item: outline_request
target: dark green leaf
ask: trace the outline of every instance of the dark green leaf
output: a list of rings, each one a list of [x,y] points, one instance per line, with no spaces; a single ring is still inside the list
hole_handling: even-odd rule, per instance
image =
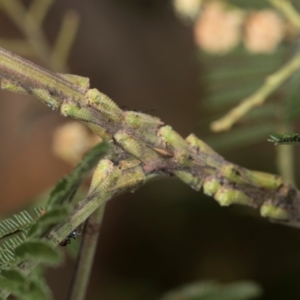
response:
[[[66,219],[70,211],[71,210],[66,207],[61,206],[63,207],[58,208],[54,208],[50,211],[46,211],[45,214],[40,217],[37,221],[30,229],[28,233],[28,236],[33,237],[41,236],[51,225],[55,225]]]
[[[34,300],[49,300],[53,299],[52,293],[51,292],[47,285],[44,281],[43,277],[38,278],[38,277],[34,276],[36,277],[31,277],[30,285],[29,290],[30,288],[30,294],[29,294],[27,299]]]
[[[13,269],[7,269],[9,270],[2,269],[0,275],[9,280],[11,280],[17,282],[23,283],[25,281],[26,277],[21,273],[17,270]]]
[[[68,182],[67,177],[64,177],[62,178],[58,181],[56,185],[53,189],[50,194],[50,198],[54,197],[61,192],[65,190]]]
[[[22,280],[18,280],[20,279],[19,275],[17,277],[11,272],[6,274],[12,279],[3,278],[5,277],[0,277],[0,289],[18,297],[19,300],[49,300],[53,298],[50,291],[45,284],[41,278],[37,279],[20,274],[22,276]]]
[[[25,282],[21,283],[17,281],[12,281],[7,279],[3,277],[0,277],[0,289],[5,291],[8,292],[12,293],[15,295],[19,296],[23,294],[24,294],[24,288]]]
[[[36,240],[32,240],[24,243],[19,246],[15,249],[15,253],[19,258],[24,260],[29,259],[42,262],[43,263],[50,265],[56,265],[60,263],[62,258],[62,256],[60,252],[48,243]]]

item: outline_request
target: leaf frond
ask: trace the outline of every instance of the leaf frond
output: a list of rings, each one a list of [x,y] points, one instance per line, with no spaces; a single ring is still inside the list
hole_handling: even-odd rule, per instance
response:
[[[296,144],[300,144],[300,134],[296,133],[292,133],[280,134],[275,133],[271,134],[269,139],[268,140],[269,142],[273,142],[276,145],[283,145]]]
[[[25,210],[21,212],[12,216],[12,217],[5,219],[0,222],[0,239],[12,234],[18,232],[25,230],[31,226],[34,222],[34,218],[30,215],[28,211]]]
[[[20,245],[26,240],[27,235],[24,231],[23,233],[10,237],[1,244],[0,249],[0,266],[2,265],[6,265],[9,263],[13,262],[15,259],[15,249]]]

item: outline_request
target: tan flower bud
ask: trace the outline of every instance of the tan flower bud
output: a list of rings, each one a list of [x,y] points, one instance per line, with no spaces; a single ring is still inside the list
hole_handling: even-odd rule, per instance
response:
[[[197,16],[199,12],[201,6],[202,0],[173,0],[174,9],[179,16],[184,18],[194,20]]]
[[[207,4],[204,10],[195,24],[194,33],[195,31],[195,40],[198,45],[204,50],[211,53],[219,54],[223,54],[229,51],[237,45],[240,39],[241,31],[241,26],[243,19],[243,13],[239,10],[225,10],[224,4],[217,2],[211,2]]]
[[[283,21],[280,17],[275,11],[270,9],[266,9],[258,12],[252,13],[246,20],[244,40],[245,46],[249,52],[256,53],[272,53],[276,48],[281,41],[284,35],[284,31],[285,27]]]
[[[92,147],[102,140],[97,136],[88,131],[85,125],[78,122],[69,122],[59,127],[54,133],[53,140],[53,151],[55,155],[72,165],[76,165],[81,159],[84,154]]]

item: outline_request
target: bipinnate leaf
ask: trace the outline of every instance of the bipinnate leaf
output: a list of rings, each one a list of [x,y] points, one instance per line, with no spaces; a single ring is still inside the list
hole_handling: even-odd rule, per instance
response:
[[[273,123],[267,122],[259,124],[259,123],[252,125],[250,131],[248,126],[236,128],[236,129],[229,132],[220,133],[220,134],[207,138],[207,143],[215,149],[219,149],[226,150],[231,149],[235,147],[239,147],[248,145],[250,143],[257,142],[265,140],[267,136],[269,136],[270,132],[274,132],[274,127]]]
[[[205,98],[201,104],[206,110],[206,117],[201,119],[201,133],[203,137],[203,130],[211,128],[212,122],[218,120],[241,102],[246,99],[261,87],[269,75],[273,73],[281,67],[285,60],[287,51],[287,47],[283,45],[275,50],[273,54],[251,54],[242,47],[238,47],[234,51],[222,56],[209,55],[201,53],[201,59],[206,70],[202,76],[203,87],[206,94]],[[285,97],[291,92],[282,86],[278,91],[271,95],[268,103],[276,104],[276,107],[264,104],[261,108],[256,107],[243,116],[239,123],[232,127],[230,131],[216,135],[210,135],[207,140],[212,139],[216,146],[212,145],[215,148],[225,150],[257,143],[265,140],[268,134],[265,130],[269,130],[274,131],[278,123],[278,111],[282,112],[280,118],[284,116],[287,102]],[[251,134],[254,131],[253,126],[264,128],[264,132],[258,132]],[[241,134],[240,130],[244,131],[246,135]],[[230,139],[234,139],[234,143],[231,143]],[[298,96],[297,90],[294,94]],[[240,6],[242,1],[238,1]],[[281,97],[282,101],[278,101]]]
[[[12,293],[13,295],[20,296],[24,293],[25,282],[26,280],[22,283],[21,283],[18,281],[14,281],[0,276],[0,289],[6,292]]]
[[[25,210],[17,214],[16,214],[9,218],[5,219],[0,222],[0,238],[3,238],[14,233],[19,232],[26,229],[32,224],[34,223],[34,220],[30,214]]]
[[[15,270],[8,270],[5,274],[2,270],[1,274],[4,276],[0,276],[0,289],[18,297],[19,300],[49,300],[53,299],[51,293],[44,283],[42,278],[38,279],[26,276]]]
[[[31,292],[31,298],[28,299],[39,300],[49,300],[53,299],[52,293],[44,279],[44,277],[40,277],[34,276],[30,278],[31,280],[30,284]]]
[[[62,259],[62,256],[60,252],[49,244],[49,243],[43,241],[37,240],[32,240],[23,243],[15,249],[15,255],[19,258],[23,260],[30,259],[41,262],[48,265],[56,265],[60,263]]]
[[[7,278],[5,279],[11,280],[17,282],[23,283],[25,279],[25,276],[17,270],[15,269],[2,269],[0,273],[2,277]]]

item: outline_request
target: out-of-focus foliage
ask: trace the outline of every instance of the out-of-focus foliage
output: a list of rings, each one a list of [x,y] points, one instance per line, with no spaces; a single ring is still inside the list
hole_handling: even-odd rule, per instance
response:
[[[60,180],[50,194],[49,200],[45,209],[36,209],[37,218],[33,218],[26,210],[0,222],[0,263],[0,296],[5,297],[10,293],[18,296],[22,299],[53,299],[41,278],[40,280],[34,275],[27,276],[25,281],[25,275],[20,271],[25,269],[19,266],[22,265],[30,264],[58,265],[62,260],[61,252],[54,247],[57,245],[50,244],[44,235],[50,230],[68,217],[68,213],[73,209],[72,200],[80,185],[99,160],[108,150],[108,142],[102,142],[89,151],[70,175]],[[22,294],[25,294],[24,298]]]
[[[262,295],[262,290],[257,284],[250,282],[238,282],[230,284],[220,284],[213,282],[204,282],[194,283],[183,287],[175,291],[169,293],[160,299],[163,300],[245,300],[256,299]]]
[[[270,101],[260,107],[255,108],[247,115],[229,132],[215,134],[211,136],[209,126],[212,121],[220,117],[237,104],[244,98],[248,96],[261,86],[267,76],[276,70],[282,65],[287,50],[283,47],[279,48],[274,54],[250,54],[241,47],[223,56],[215,56],[204,53],[200,53],[200,58],[206,71],[200,80],[207,95],[202,101],[201,105],[208,113],[208,117],[201,121],[200,125],[202,133],[205,127],[210,136],[206,140],[209,144],[218,149],[230,149],[255,143],[265,140],[271,132],[275,131],[280,118],[284,118],[285,112],[284,102],[285,90],[282,89],[272,96]]]
[[[294,74],[288,82],[278,88],[261,107],[257,107],[253,109],[234,125],[230,132],[211,134],[210,129],[211,122],[220,118],[246,98],[258,90],[266,81],[269,76],[285,64],[299,50],[298,37],[288,20],[267,1],[205,1],[197,1],[201,9],[195,20],[194,27],[195,40],[199,47],[199,58],[204,69],[201,79],[202,87],[206,94],[201,101],[201,109],[206,112],[199,125],[202,135],[206,130],[207,142],[218,149],[233,149],[240,146],[247,146],[267,139],[268,135],[284,125],[293,126],[290,122],[298,116],[300,111],[296,96],[299,95],[298,73]],[[298,3],[292,1],[296,8]]]

